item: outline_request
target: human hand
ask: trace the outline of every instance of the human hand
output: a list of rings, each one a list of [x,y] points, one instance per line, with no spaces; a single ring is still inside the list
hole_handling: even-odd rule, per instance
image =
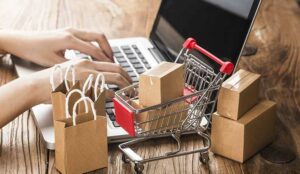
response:
[[[65,72],[67,68],[70,64],[74,64],[75,74],[76,80],[84,80],[91,74],[97,75],[98,73],[102,73],[105,78],[105,82],[109,84],[114,84],[120,87],[118,88],[123,88],[130,85],[133,82],[127,72],[122,69],[119,65],[113,63],[105,62],[100,62],[92,61],[81,59],[72,60],[59,64],[62,68],[62,72]],[[37,92],[40,93],[39,97],[35,103],[36,104],[42,103],[46,103],[50,101],[50,95],[52,90],[51,86],[49,82],[50,76],[53,70],[53,67],[41,71],[30,75],[27,78],[33,82],[33,88],[37,89]],[[107,97],[110,99],[114,97],[114,92],[109,90]],[[54,80],[57,81],[59,76],[59,71],[54,71]]]
[[[33,62],[40,65],[48,67],[66,61],[64,57],[64,53],[66,49],[73,49],[89,55],[100,61],[113,62],[113,56],[112,51],[105,36],[102,33],[90,31],[70,28],[52,31],[32,32],[10,31],[0,31],[0,48],[6,52],[13,54],[19,57]],[[94,41],[98,43],[99,47],[95,46],[90,42]]]

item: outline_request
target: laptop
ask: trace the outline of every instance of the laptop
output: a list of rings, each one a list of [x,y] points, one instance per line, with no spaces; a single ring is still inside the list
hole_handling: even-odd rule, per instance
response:
[[[149,38],[139,37],[108,40],[113,50],[115,62],[121,65],[129,74],[132,78],[134,82],[138,82],[139,75],[162,61],[168,61],[173,62],[182,47],[182,44],[186,38],[191,37],[195,38],[198,44],[218,57],[225,60],[229,60],[236,65],[238,62],[242,51],[253,23],[260,4],[260,0],[241,0],[237,1],[227,0],[191,0],[187,1],[177,0],[163,0],[162,2]],[[48,104],[41,104],[32,108],[35,122],[38,129],[48,149],[54,149],[54,131],[52,117],[52,106]],[[130,138],[126,132],[119,126],[115,120],[113,102],[106,102],[106,108],[108,120],[107,126],[108,130],[108,139],[110,143],[121,142]],[[42,69],[41,67],[14,57],[14,61],[18,75],[23,76]],[[89,56],[74,50],[70,50],[66,52],[66,57],[71,57],[73,56],[85,58]],[[117,86],[108,83],[107,87],[113,90],[118,90]]]

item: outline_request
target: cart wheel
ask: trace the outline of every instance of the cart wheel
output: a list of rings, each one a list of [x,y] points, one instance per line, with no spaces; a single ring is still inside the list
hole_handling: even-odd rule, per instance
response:
[[[131,162],[130,161],[126,155],[124,154],[122,154],[122,161],[127,164],[127,163]]]
[[[200,153],[200,155],[199,160],[200,160],[202,164],[207,164],[209,160],[209,156],[208,152],[202,152],[204,153]]]
[[[143,164],[139,163],[135,163],[134,169],[136,173],[137,174],[142,174],[143,172],[144,167]]]

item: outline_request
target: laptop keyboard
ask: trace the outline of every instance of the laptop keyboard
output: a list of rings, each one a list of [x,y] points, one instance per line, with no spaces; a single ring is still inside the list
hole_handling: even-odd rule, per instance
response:
[[[138,76],[143,73],[152,67],[150,65],[143,55],[139,49],[136,45],[124,45],[122,46],[116,47],[112,47],[112,49],[115,61],[117,63],[126,71],[127,71],[133,82],[134,83],[138,82]],[[114,127],[120,127],[116,121],[115,116],[114,106],[112,101],[108,101],[107,103],[106,101],[106,111]],[[87,55],[74,50],[76,57],[90,59]],[[115,91],[119,90],[118,85],[108,84],[107,87],[112,90]]]
[[[114,54],[115,62],[119,64],[124,70],[128,72],[129,76],[132,78],[133,82],[134,83],[138,82],[138,76],[143,73],[152,67],[150,65],[136,45],[122,45],[124,46],[116,47],[112,47],[113,53]],[[110,101],[106,103],[106,108],[107,114],[115,127],[119,127],[115,119],[115,115],[113,103],[114,102]],[[115,91],[119,90],[117,86],[109,84],[110,85],[107,85],[109,89]]]
[[[152,67],[150,65],[143,55],[139,49],[136,45],[123,45],[116,47],[112,47],[112,49],[115,61],[117,63],[126,71],[127,71],[133,82],[134,83],[138,82],[139,79],[138,76],[143,73]],[[107,103],[106,101],[106,111],[114,127],[120,127],[117,123],[115,118],[115,114],[113,102],[112,101],[108,101]],[[78,51],[74,50],[75,56],[81,58],[87,59],[91,59],[91,57]],[[108,84],[107,87],[112,90],[115,91],[119,90],[118,85]]]

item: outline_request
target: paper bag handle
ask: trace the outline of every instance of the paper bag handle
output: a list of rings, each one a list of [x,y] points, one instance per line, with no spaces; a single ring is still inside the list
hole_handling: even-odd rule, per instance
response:
[[[92,112],[94,119],[95,121],[96,119],[96,112],[95,110],[93,101],[88,97],[83,97],[81,98],[77,101],[75,103],[73,109],[72,120],[73,118],[73,126],[76,126],[76,120],[77,114],[76,109],[78,104],[83,101],[86,102],[88,101],[89,102],[91,106]],[[86,105],[85,110],[87,114],[88,112],[88,108]]]
[[[52,70],[51,73],[50,78],[50,82],[52,89],[53,92],[55,89],[54,78],[54,74],[56,70],[59,70],[60,74],[60,84],[63,80],[63,75],[62,70],[60,65],[55,65]]]
[[[75,72],[74,65],[72,64],[70,64],[67,68],[65,73],[64,80],[65,85],[68,92],[70,89],[68,82],[67,84],[67,79],[69,71],[73,72],[72,73],[72,85],[75,85]]]
[[[83,93],[86,93],[88,89],[90,89],[91,88],[94,77],[93,74],[90,74],[86,80],[83,86]]]
[[[103,92],[105,85],[105,78],[103,74],[102,73],[98,73],[98,74],[95,81],[94,86],[94,96],[95,100],[99,97],[97,91],[99,90],[97,90],[100,83],[100,79],[101,77],[101,81],[100,92]],[[83,86],[83,91],[85,94],[87,90],[91,88],[93,80],[93,74],[90,74],[86,81],[85,82]]]
[[[72,94],[77,93],[79,93],[81,96],[81,98],[85,97],[84,93],[78,89],[73,89],[73,90],[69,92],[66,98],[65,104],[65,108],[66,118],[69,118],[70,117],[69,108],[69,100]],[[85,101],[84,100],[85,108],[87,108],[87,102]],[[73,109],[75,106],[74,104]]]
[[[95,99],[99,97],[97,93],[98,86],[100,82],[100,77],[101,79],[100,93],[101,92],[103,92],[105,85],[105,78],[103,74],[102,73],[98,73],[98,74],[95,81],[94,88],[94,93]]]

